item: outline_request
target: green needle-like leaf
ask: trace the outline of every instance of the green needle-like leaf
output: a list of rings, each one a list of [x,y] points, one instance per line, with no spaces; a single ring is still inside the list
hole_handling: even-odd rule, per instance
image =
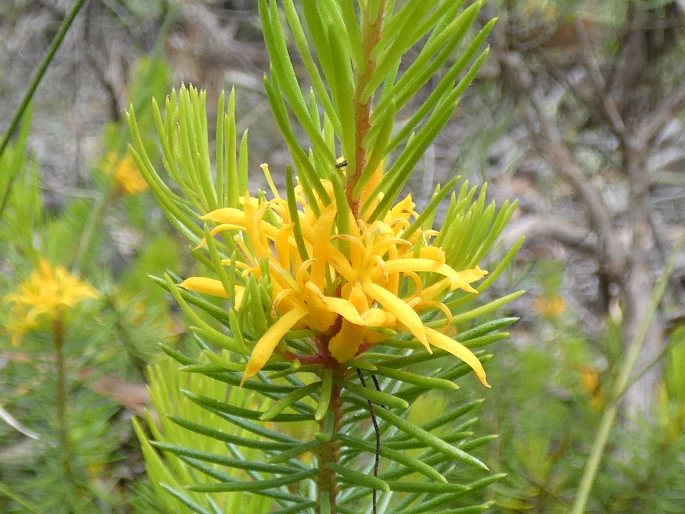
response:
[[[459,341],[464,342],[469,341],[473,339],[507,327],[516,322],[520,318],[514,317],[507,317],[483,323],[471,329],[462,332],[458,337]]]
[[[187,397],[195,403],[201,406],[212,410],[221,412],[246,419],[250,419],[254,420],[261,419],[264,414],[258,411],[234,406],[228,403],[219,401],[213,399],[198,395],[186,390],[181,390]],[[279,416],[275,416],[269,420],[284,422],[300,421],[310,419],[305,416],[296,414],[284,414]]]
[[[348,467],[333,463],[328,463],[327,468],[336,472],[345,482],[367,488],[380,490],[386,492],[390,490],[388,483],[381,479],[370,475],[353,470]]]
[[[188,365],[197,364],[197,361],[190,358],[183,353],[165,344],[161,343],[160,348],[168,355],[179,363],[184,365]]]
[[[181,290],[172,281],[168,275],[165,277],[167,288],[187,316],[201,329],[213,337],[213,342],[224,348],[240,353],[241,349],[234,339],[229,337],[212,327],[199,317],[188,305],[179,291]]]
[[[287,462],[298,457],[303,454],[311,451],[318,447],[320,443],[318,440],[313,440],[308,442],[271,456],[269,458],[269,462],[276,463],[282,463]]]
[[[151,444],[158,449],[182,456],[210,463],[218,464],[232,468],[249,470],[253,471],[277,474],[287,474],[299,472],[301,470],[294,468],[266,463],[256,462],[230,458],[223,455],[219,455],[162,442],[151,441]]]
[[[494,501],[479,505],[467,507],[457,508],[438,511],[434,514],[476,514],[484,512],[491,508],[495,503]]]
[[[410,435],[417,440],[449,457],[455,458],[460,461],[483,469],[488,470],[487,466],[478,459],[455,447],[445,442],[436,436],[418,427],[412,423],[392,413],[381,407],[376,407],[376,414],[385,421]]]
[[[172,495],[179,501],[189,508],[194,512],[198,514],[212,514],[211,512],[205,509],[187,496],[178,491],[174,488],[164,483],[160,483],[160,486]]]
[[[414,232],[422,227],[426,219],[434,215],[435,211],[444,198],[453,190],[457,183],[461,178],[461,176],[455,176],[436,192],[418,217],[413,221],[411,225],[402,232],[401,237],[408,240]]]
[[[421,426],[422,429],[426,431],[430,431],[446,424],[454,421],[460,417],[470,412],[483,403],[482,399],[467,402],[459,406]],[[406,441],[410,439],[409,434],[400,434],[387,441],[392,442]]]
[[[230,482],[218,483],[200,484],[189,487],[190,490],[198,492],[230,492],[234,491],[249,492],[255,492],[262,491],[300,482],[313,477],[317,474],[317,470],[314,469],[292,474],[281,478],[251,482]]]
[[[296,402],[303,398],[304,398],[321,387],[322,382],[316,382],[300,388],[284,396],[277,401],[265,412],[261,415],[260,420],[267,421],[276,420],[282,411],[291,406]],[[282,416],[288,416],[287,414]]]
[[[282,432],[280,432],[266,428],[263,423],[253,423],[243,418],[218,411],[211,410],[212,412],[221,418],[241,429],[243,429],[258,436],[278,442],[282,442],[287,444],[296,445],[300,444],[300,441]]]
[[[233,435],[180,417],[169,415],[168,418],[177,425],[192,431],[217,440],[242,446],[249,448],[259,449],[265,451],[282,451],[292,448],[292,445],[284,443],[264,441],[259,441],[238,436]]]
[[[405,400],[386,393],[384,393],[368,387],[359,386],[348,381],[344,381],[337,379],[334,381],[348,391],[366,400],[379,405],[384,405],[401,410],[405,410],[409,408],[409,404]]]
[[[377,366],[376,374],[392,378],[405,383],[413,384],[428,390],[432,389],[452,391],[459,389],[459,386],[453,382],[417,374],[383,366]]]
[[[330,403],[333,386],[333,371],[328,368],[324,370],[319,395],[319,401],[315,413],[314,418],[317,422],[322,420],[328,410]]]
[[[229,484],[235,484],[235,487],[239,487],[239,484],[263,484],[266,482],[272,482],[280,479],[274,479],[267,481],[256,478],[254,482],[242,482],[230,474],[220,471],[214,467],[197,460],[184,457],[179,457],[179,459],[208,476],[217,480],[221,483],[214,483],[195,485],[188,487],[188,490],[193,490],[197,487],[210,486],[218,486],[225,485],[230,488]],[[272,498],[283,502],[298,503],[304,501],[299,497],[268,486],[260,487],[257,485],[251,492],[255,494]],[[247,472],[251,477],[255,478],[254,472]],[[202,493],[208,491],[198,491]],[[223,491],[227,493],[232,491]]]
[[[430,499],[409,509],[400,509],[397,514],[422,514],[426,512],[431,512],[434,508],[454,501],[462,497],[485,487],[505,477],[507,474],[495,474],[473,482],[467,485],[465,490],[451,494],[436,494],[433,490]]]
[[[518,291],[494,300],[480,307],[478,307],[461,314],[454,315],[452,319],[452,324],[458,324],[475,318],[484,316],[496,310],[502,306],[507,304],[525,294],[525,291]],[[452,302],[450,302],[449,307]]]
[[[432,480],[444,483],[448,482],[444,476],[434,469],[423,462],[413,457],[406,452],[392,449],[386,446],[381,446],[380,451],[381,456],[388,459],[403,465],[415,472],[423,475]],[[376,452],[376,448],[374,444],[341,434],[338,436],[345,445],[372,453]]]
[[[466,491],[470,488],[461,484],[449,484],[430,482],[420,482],[398,481],[388,481],[388,484],[393,491],[400,492],[413,492],[436,493],[449,493]]]
[[[303,512],[308,512],[308,509],[312,509],[317,506],[316,502],[312,501],[308,501],[310,502],[305,502],[301,503],[282,509],[271,511],[271,514],[297,514]]]

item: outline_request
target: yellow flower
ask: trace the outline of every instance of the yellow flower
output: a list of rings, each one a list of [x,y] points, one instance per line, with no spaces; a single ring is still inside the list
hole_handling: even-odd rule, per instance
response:
[[[3,298],[3,302],[11,304],[7,329],[12,335],[13,344],[18,344],[24,333],[38,326],[40,322],[58,320],[63,311],[74,307],[85,300],[98,298],[98,294],[92,286],[69,273],[64,267],[54,265],[47,260],[41,259],[33,272],[14,292],[7,295]]]
[[[603,398],[600,369],[590,366],[580,366],[578,369],[580,376],[580,381],[583,387],[590,397],[590,405],[592,409],[596,411],[601,408],[603,402]]]
[[[552,319],[556,318],[565,312],[566,306],[564,299],[559,296],[546,297],[538,296],[532,300],[532,309],[546,319]]]
[[[132,156],[127,151],[126,155],[120,158],[115,152],[109,152],[105,158],[105,168],[112,177],[117,189],[121,194],[130,196],[144,191],[148,188],[148,184],[142,176]]]
[[[440,233],[433,230],[407,230],[417,215],[410,195],[393,206],[382,219],[370,222],[364,219],[354,219],[349,209],[340,211],[335,204],[332,183],[322,179],[322,185],[331,200],[326,204],[316,195],[316,210],[307,202],[302,186],[297,186],[294,192],[297,208],[297,220],[291,219],[288,203],[271,184],[274,198],[270,200],[245,195],[239,208],[222,208],[204,215],[201,220],[216,223],[210,235],[231,231],[238,249],[236,267],[244,277],[262,278],[264,261],[268,263],[268,279],[272,289],[272,314],[279,316],[256,343],[246,367],[243,382],[261,370],[290,329],[313,329],[319,354],[312,356],[297,356],[305,361],[326,363],[331,357],[338,363],[345,363],[373,345],[378,344],[398,333],[409,333],[430,352],[433,346],[447,351],[467,363],[476,373],[481,382],[487,386],[485,373],[480,362],[469,349],[440,331],[424,325],[419,313],[432,310],[442,313],[446,327],[451,323],[451,313],[441,301],[447,292],[460,289],[473,294],[477,291],[470,285],[488,273],[478,267],[458,272],[448,265],[443,250],[430,242]],[[219,280],[203,277],[191,277],[179,284],[184,288],[206,294],[223,297],[229,296]],[[239,309],[244,288],[236,286],[235,308]],[[344,234],[337,231],[340,226],[348,227]],[[269,179],[268,167],[262,166]]]

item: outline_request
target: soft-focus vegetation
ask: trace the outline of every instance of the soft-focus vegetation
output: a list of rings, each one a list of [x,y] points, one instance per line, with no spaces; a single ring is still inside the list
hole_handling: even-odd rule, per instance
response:
[[[487,180],[491,198],[520,198],[519,209],[495,249],[496,260],[526,236],[515,262],[479,300],[482,304],[523,288],[529,292],[497,312],[520,319],[487,367],[491,391],[433,392],[414,401],[408,418],[420,424],[463,402],[464,414],[452,429],[464,436],[499,434],[477,454],[496,473],[508,476],[468,498],[492,512],[567,513],[587,494],[587,513],[680,513],[685,503],[685,313],[683,231],[685,217],[684,12],[682,2],[664,0],[552,1],[491,2],[482,9],[471,37],[496,15],[489,57],[449,123],[423,156],[406,187],[425,206],[437,183],[458,173],[474,185]],[[141,178],[128,148],[131,138],[124,118],[125,106],[133,103],[142,144],[155,164],[162,167],[150,98],[163,105],[167,94],[185,80],[208,90],[211,121],[219,90],[237,87],[237,133],[250,129],[250,190],[265,187],[258,164],[268,160],[277,186],[285,184],[286,147],[271,116],[261,80],[269,65],[254,1],[91,1],[81,10],[0,159],[0,316],[0,512],[191,512],[188,498],[209,512],[269,512],[271,498],[249,496],[236,507],[234,497],[189,492],[182,502],[169,491],[207,480],[191,457],[163,453],[146,442],[150,433],[161,444],[178,445],[189,436],[160,412],[185,419],[208,414],[179,391],[225,401],[224,390],[203,374],[177,374],[178,363],[159,350],[161,343],[209,366],[175,301],[151,276],[190,277],[207,271],[192,260],[192,246],[171,227]],[[5,132],[34,72],[72,2],[7,2],[0,5],[0,66],[0,131]],[[93,292],[50,301],[48,280],[44,295],[35,294],[35,318],[18,328],[17,292],[44,262],[93,287]],[[216,440],[193,432],[193,448],[219,454]],[[230,403],[261,410],[252,394],[234,393]],[[478,475],[463,469],[454,479],[466,483]],[[588,473],[591,454],[597,459],[596,473]],[[305,63],[296,62],[295,72],[303,79]],[[298,427],[314,438],[316,425]],[[416,367],[430,377],[431,366]],[[469,410],[479,406],[479,420]]]

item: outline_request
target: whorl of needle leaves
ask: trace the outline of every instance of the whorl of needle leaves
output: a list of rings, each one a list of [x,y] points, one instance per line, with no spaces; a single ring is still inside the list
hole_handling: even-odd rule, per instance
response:
[[[511,260],[519,245],[488,266],[489,272],[455,285],[460,270],[479,270],[516,205],[486,203],[485,187],[457,186],[458,178],[437,189],[429,204],[405,221],[417,231],[435,235],[424,255],[434,257],[433,269],[397,269],[394,300],[386,302],[397,322],[377,329],[381,339],[354,342],[354,351],[329,360],[308,359],[328,350],[312,325],[291,320],[275,342],[283,341],[282,348],[250,369],[251,379],[244,382],[243,372],[257,341],[292,312],[279,311],[287,296],[274,293],[273,258],[277,242],[267,242],[262,257],[250,262],[250,273],[237,266],[237,255],[256,254],[247,236],[245,209],[260,210],[265,222],[278,226],[264,193],[248,194],[248,137],[236,135],[235,93],[218,98],[215,160],[211,160],[204,94],[186,86],[169,96],[164,109],[152,106],[163,153],[159,160],[145,147],[132,109],[128,114],[133,140],[131,153],[170,222],[195,246],[194,255],[214,275],[213,282],[185,282],[173,273],[154,280],[169,290],[187,316],[201,354],[198,358],[165,346],[165,351],[182,365],[181,371],[227,385],[231,395],[216,398],[184,390],[186,398],[212,416],[169,417],[184,432],[225,444],[232,457],[200,450],[181,435],[171,443],[156,429],[157,446],[174,462],[213,478],[183,490],[167,485],[166,489],[191,512],[217,512],[210,493],[231,491],[271,498],[282,512],[362,512],[373,508],[381,512],[420,513],[444,506],[468,505],[469,512],[483,512],[489,504],[461,499],[501,477],[482,473],[488,468],[471,453],[493,438],[469,433],[474,418],[461,419],[481,402],[454,399],[455,380],[471,370],[439,348],[430,353],[416,346],[428,331],[457,336],[474,369],[490,358],[479,349],[508,336],[503,330],[515,319],[491,319],[493,311],[522,294],[514,293],[474,307],[477,296],[467,283],[481,278],[476,287],[482,296]],[[386,223],[404,186],[428,146],[454,113],[459,99],[488,54],[480,49],[494,22],[474,27],[481,1],[461,10],[461,2],[302,1],[299,12],[292,0],[259,0],[259,9],[272,70],[264,85],[275,118],[291,155],[294,171],[288,169],[280,216],[301,220],[308,208],[315,223],[333,203],[335,215],[324,242],[346,256],[368,248],[358,227]],[[429,309],[409,316],[411,292],[441,280],[440,272],[452,283]],[[445,412],[410,415],[413,403],[433,390],[451,391]],[[234,226],[214,231],[198,222],[209,213],[241,213]],[[312,89],[304,94],[286,43],[291,38]],[[386,293],[377,285],[361,286],[369,309],[383,305]],[[334,299],[337,287],[332,267],[322,267],[323,295]],[[442,231],[432,233],[438,205],[447,200]],[[419,260],[424,239],[412,240],[404,229],[400,245],[409,240]],[[376,377],[377,387],[364,387],[356,371]],[[197,292],[220,292],[227,304],[217,304]],[[307,253],[306,242],[294,240],[293,251]],[[154,162],[161,161],[169,176],[162,179]],[[357,322],[349,306],[331,301]],[[381,275],[392,270],[386,262],[377,264]],[[259,455],[255,460],[240,457],[248,449]],[[402,63],[403,55],[412,50],[413,62]],[[373,473],[376,454],[382,459],[378,473]],[[369,439],[375,432],[381,443],[378,449]],[[303,131],[308,140],[306,146],[295,136]],[[370,405],[375,413],[375,427],[370,426]]]

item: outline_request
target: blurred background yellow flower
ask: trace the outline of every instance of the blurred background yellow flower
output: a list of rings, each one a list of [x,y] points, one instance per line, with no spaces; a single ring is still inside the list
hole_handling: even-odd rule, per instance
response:
[[[111,177],[119,193],[126,196],[135,195],[148,189],[148,185],[138,169],[137,165],[128,151],[123,157],[118,156],[117,153],[112,151],[106,154],[104,168]]]
[[[11,335],[13,344],[18,344],[25,333],[30,330],[39,326],[41,322],[58,320],[64,310],[69,309],[88,299],[96,299],[98,295],[97,291],[89,284],[68,272],[63,266],[55,265],[42,258],[36,268],[28,278],[18,286],[14,292],[8,294],[3,298],[3,302],[11,304],[11,309],[8,317],[7,328]]]
[[[550,297],[544,296],[539,296],[534,298],[531,304],[532,309],[538,314],[544,318],[549,319],[555,319],[566,311],[566,302],[561,296],[555,295]]]

